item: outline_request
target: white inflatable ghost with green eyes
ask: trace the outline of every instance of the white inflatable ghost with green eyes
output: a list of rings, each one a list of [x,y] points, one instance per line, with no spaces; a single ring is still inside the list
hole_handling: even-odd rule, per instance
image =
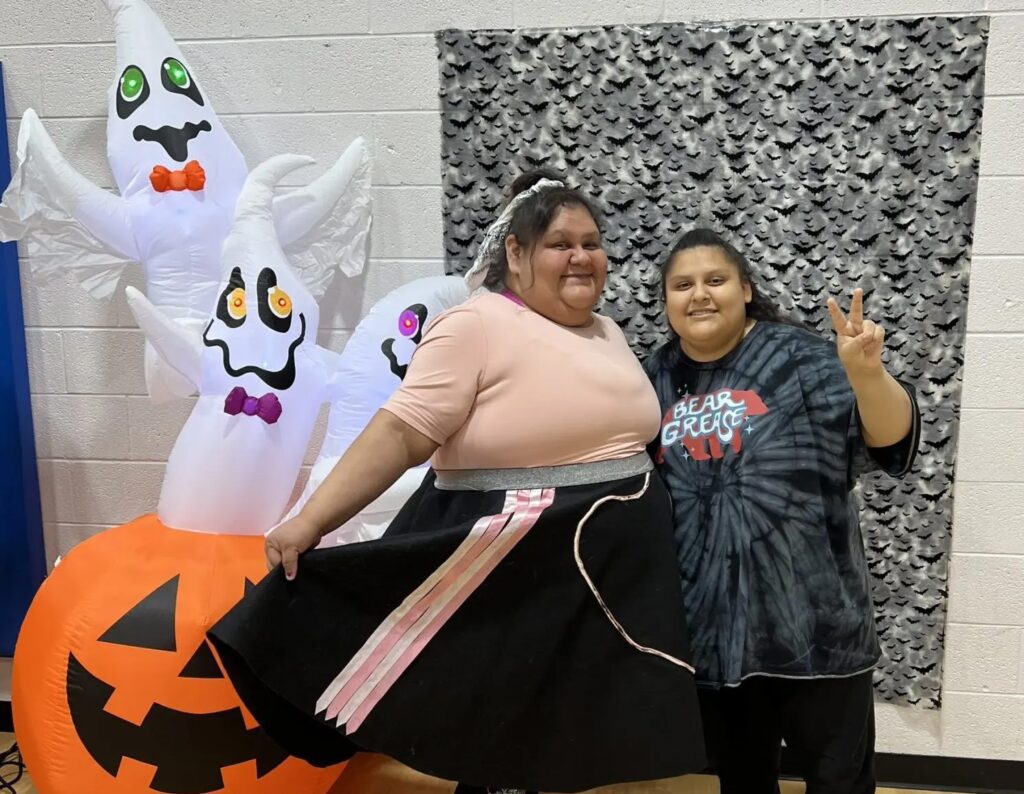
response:
[[[141,0],[105,0],[114,18],[117,47],[116,79],[109,91],[106,153],[119,194],[99,189],[64,160],[33,110],[25,111],[19,135],[16,172],[0,206],[0,241],[20,239],[34,272],[43,279],[70,270],[95,297],[112,296],[126,262],[135,261],[144,267],[147,297],[163,313],[196,337],[216,300],[221,275],[220,256],[248,170],[242,155],[219,120],[187,60],[153,11]],[[316,295],[321,293],[337,268],[353,276],[362,270],[370,221],[369,166],[362,139],[357,140],[330,170],[307,187],[277,194],[271,204],[276,235],[293,268]],[[193,387],[147,346],[146,373],[150,395],[158,400],[189,394]]]

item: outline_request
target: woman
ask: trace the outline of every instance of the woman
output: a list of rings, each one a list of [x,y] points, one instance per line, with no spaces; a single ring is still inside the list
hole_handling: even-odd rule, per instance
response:
[[[491,288],[439,317],[427,331],[394,398],[374,418],[298,516],[267,536],[267,561],[285,572],[268,578],[211,633],[240,695],[269,734],[290,752],[318,764],[341,760],[362,749],[385,753],[423,772],[469,785],[553,791],[577,791],[615,782],[673,776],[702,768],[704,759],[679,581],[672,557],[671,504],[644,448],[657,432],[659,409],[649,382],[614,323],[592,313],[605,281],[607,264],[594,209],[583,195],[542,173],[517,179],[512,201],[486,236],[468,280]],[[433,469],[381,540],[301,554],[379,495],[405,470],[430,458]]]
[[[778,792],[779,757],[782,739],[801,762],[810,794],[874,791],[872,670],[880,659],[856,504],[851,492],[859,473],[875,467],[899,478],[911,468],[918,443],[919,417],[911,389],[893,379],[882,366],[883,330],[862,315],[862,291],[856,290],[848,318],[831,298],[827,304],[837,336],[835,345],[782,317],[758,290],[748,261],[718,234],[701,228],[682,236],[662,268],[665,308],[674,337],[646,363],[665,416],[655,455],[673,498],[677,543],[709,755],[721,779],[723,794]]]

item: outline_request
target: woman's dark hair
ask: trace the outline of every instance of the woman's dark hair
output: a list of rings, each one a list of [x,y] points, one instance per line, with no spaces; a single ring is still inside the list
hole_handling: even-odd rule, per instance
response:
[[[761,290],[755,272],[746,257],[720,234],[708,228],[695,228],[685,233],[676,243],[660,267],[663,298],[667,291],[667,279],[675,257],[678,253],[693,248],[705,246],[720,248],[729,262],[736,267],[742,280],[750,285],[751,293],[751,300],[746,306],[746,316],[753,319],[780,323],[804,327],[801,323],[782,313],[778,308]]]
[[[561,208],[568,207],[578,207],[587,211],[600,229],[602,216],[593,203],[578,190],[567,185],[543,190],[527,199],[516,210],[511,220],[509,234],[515,235],[520,246],[529,251],[542,236]],[[522,174],[513,181],[510,200],[543,179],[565,182],[564,177],[549,169],[540,169]],[[484,281],[484,286],[490,290],[502,289],[508,270],[507,255],[503,244],[499,249],[496,262],[490,267]]]

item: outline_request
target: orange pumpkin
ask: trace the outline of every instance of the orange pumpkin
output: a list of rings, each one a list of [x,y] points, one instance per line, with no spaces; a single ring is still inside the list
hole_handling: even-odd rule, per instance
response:
[[[14,722],[24,758],[40,794],[205,794],[219,791],[234,794],[323,794],[339,776],[342,766],[318,769],[287,755],[270,741],[242,705],[204,638],[208,628],[227,612],[264,573],[263,538],[195,533],[169,529],[151,515],[88,539],[74,548],[48,577],[34,599],[21,630],[15,652],[12,687]]]

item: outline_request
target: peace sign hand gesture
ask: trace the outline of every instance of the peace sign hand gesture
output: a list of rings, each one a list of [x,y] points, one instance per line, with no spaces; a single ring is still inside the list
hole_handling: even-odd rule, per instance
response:
[[[859,288],[854,291],[848,317],[844,314],[835,300],[829,296],[828,309],[837,338],[837,350],[839,358],[851,382],[883,372],[882,355],[884,336],[884,329],[872,321],[863,319],[863,290]]]

